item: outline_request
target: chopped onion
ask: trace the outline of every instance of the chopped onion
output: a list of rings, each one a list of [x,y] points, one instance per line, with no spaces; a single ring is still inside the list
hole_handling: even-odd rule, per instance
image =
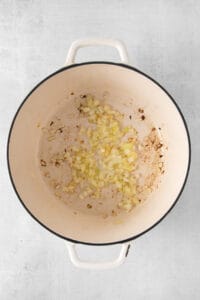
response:
[[[87,140],[88,143],[74,147],[64,155],[71,168],[72,172],[72,181],[62,190],[69,193],[73,193],[78,186],[81,187],[80,199],[84,199],[90,195],[97,198],[101,195],[102,189],[110,185],[115,186],[117,190],[121,195],[121,200],[117,205],[129,212],[138,202],[136,195],[136,180],[133,174],[137,160],[136,143],[136,130],[132,127],[122,127],[121,120],[123,119],[123,115],[117,111],[113,110],[109,105],[101,105],[99,101],[88,95],[86,98],[85,103],[81,104],[81,111],[87,119],[93,126],[85,127],[81,127],[78,135]],[[128,133],[129,137],[125,138]]]

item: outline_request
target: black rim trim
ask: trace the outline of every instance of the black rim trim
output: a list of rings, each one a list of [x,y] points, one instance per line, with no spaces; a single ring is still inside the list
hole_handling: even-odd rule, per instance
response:
[[[191,145],[190,136],[187,124],[183,115],[179,107],[171,95],[155,80],[148,75],[137,69],[131,66],[120,63],[109,62],[105,61],[92,61],[90,62],[86,62],[67,66],[60,69],[51,74],[44,79],[35,86],[24,99],[16,112],[12,121],[8,136],[7,143],[7,163],[9,175],[13,188],[18,198],[23,206],[33,219],[50,232],[63,239],[73,243],[89,245],[102,246],[112,245],[117,244],[126,243],[135,239],[141,236],[149,231],[159,224],[169,213],[173,208],[179,199],[183,191],[188,177],[191,161]],[[189,151],[188,163],[186,175],[179,193],[176,198],[172,205],[164,215],[155,223],[150,227],[144,231],[139,234],[132,237],[126,239],[113,242],[101,243],[93,243],[74,240],[61,235],[49,228],[34,216],[28,208],[26,207],[17,190],[12,176],[11,171],[9,160],[9,149],[10,139],[13,127],[18,114],[24,104],[28,99],[31,94],[44,82],[55,75],[65,70],[76,67],[84,65],[88,65],[89,64],[106,64],[118,66],[129,69],[135,71],[151,80],[153,82],[158,86],[166,93],[173,103],[178,111],[182,119],[187,134]]]

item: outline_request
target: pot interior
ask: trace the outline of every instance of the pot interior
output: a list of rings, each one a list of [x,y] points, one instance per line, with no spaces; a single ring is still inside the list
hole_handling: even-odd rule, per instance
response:
[[[9,142],[9,163],[12,179],[18,194],[23,203],[33,216],[52,231],[64,237],[74,240],[87,243],[111,243],[127,239],[138,235],[145,231],[162,218],[174,203],[182,188],[187,172],[189,160],[189,147],[187,134],[183,120],[176,106],[164,90],[147,77],[137,71],[120,65],[101,63],[89,63],[61,70],[43,82],[30,93],[18,112],[13,124]],[[161,130],[162,141],[165,146],[164,161],[165,171],[160,180],[158,188],[153,191],[144,202],[136,207],[129,213],[122,214],[116,217],[111,216],[103,218],[98,213],[88,213],[81,209],[74,213],[74,209],[56,197],[48,187],[42,175],[38,157],[41,153],[42,130],[53,116],[66,112],[66,117],[69,123],[74,124],[79,118],[75,109],[77,104],[77,97],[89,93],[111,105],[126,116],[133,115],[132,121],[127,118],[127,123],[136,126],[141,135],[145,135],[151,126]],[[145,112],[145,122],[140,122],[136,113],[140,106]],[[109,198],[106,204],[109,208]]]

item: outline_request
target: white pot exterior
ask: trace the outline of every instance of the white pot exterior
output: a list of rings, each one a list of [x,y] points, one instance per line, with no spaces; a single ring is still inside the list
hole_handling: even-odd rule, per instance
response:
[[[8,145],[8,158],[10,174],[17,193],[23,204],[38,221],[53,232],[69,240],[92,244],[108,244],[123,241],[134,238],[148,230],[160,220],[172,207],[181,192],[188,173],[190,157],[190,148],[187,130],[181,113],[169,95],[155,82],[139,71],[130,67],[118,64],[102,62],[95,63],[91,62],[67,67],[55,73],[36,87],[25,100],[19,110],[14,120],[11,130]],[[84,94],[89,92],[101,99],[102,90],[107,90],[109,94],[107,101],[112,104],[116,109],[130,111],[135,105],[144,107],[146,114],[150,116],[157,127],[161,127],[165,145],[169,146],[165,158],[165,173],[159,188],[152,193],[148,200],[136,208],[119,224],[114,223],[112,219],[103,219],[97,216],[90,216],[82,214],[75,216],[64,203],[56,199],[44,184],[38,166],[37,156],[39,141],[41,136],[36,124],[41,121],[45,124],[49,117],[60,104],[65,97],[66,91],[69,87],[76,94]],[[127,100],[127,106],[122,105]]]

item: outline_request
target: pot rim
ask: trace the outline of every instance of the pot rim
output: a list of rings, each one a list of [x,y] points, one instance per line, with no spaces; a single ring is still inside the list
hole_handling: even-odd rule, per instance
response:
[[[46,77],[35,86],[28,94],[24,99],[18,108],[12,120],[7,140],[7,164],[9,176],[14,190],[19,200],[30,216],[44,228],[53,234],[65,240],[73,243],[89,245],[94,246],[106,246],[110,245],[126,243],[131,241],[139,237],[148,232],[159,224],[171,211],[174,207],[178,201],[185,187],[188,178],[191,162],[191,146],[190,135],[187,124],[183,115],[178,105],[173,98],[161,84],[160,84],[154,79],[145,73],[136,68],[126,64],[107,61],[92,61],[86,62],[78,63],[60,68]],[[15,185],[11,171],[9,159],[9,148],[11,135],[14,124],[18,114],[26,101],[27,101],[30,95],[42,84],[50,78],[59,73],[69,69],[81,66],[87,65],[89,64],[104,64],[113,65],[129,69],[138,73],[144,76],[153,82],[167,94],[169,98],[175,106],[181,117],[184,125],[187,137],[188,145],[188,158],[187,169],[184,180],[181,187],[179,192],[176,198],[171,206],[163,216],[151,226],[137,235],[121,240],[112,242],[100,243],[94,243],[81,241],[72,239],[64,236],[54,231],[40,221],[37,217],[33,215],[31,211],[27,208],[19,194]]]

